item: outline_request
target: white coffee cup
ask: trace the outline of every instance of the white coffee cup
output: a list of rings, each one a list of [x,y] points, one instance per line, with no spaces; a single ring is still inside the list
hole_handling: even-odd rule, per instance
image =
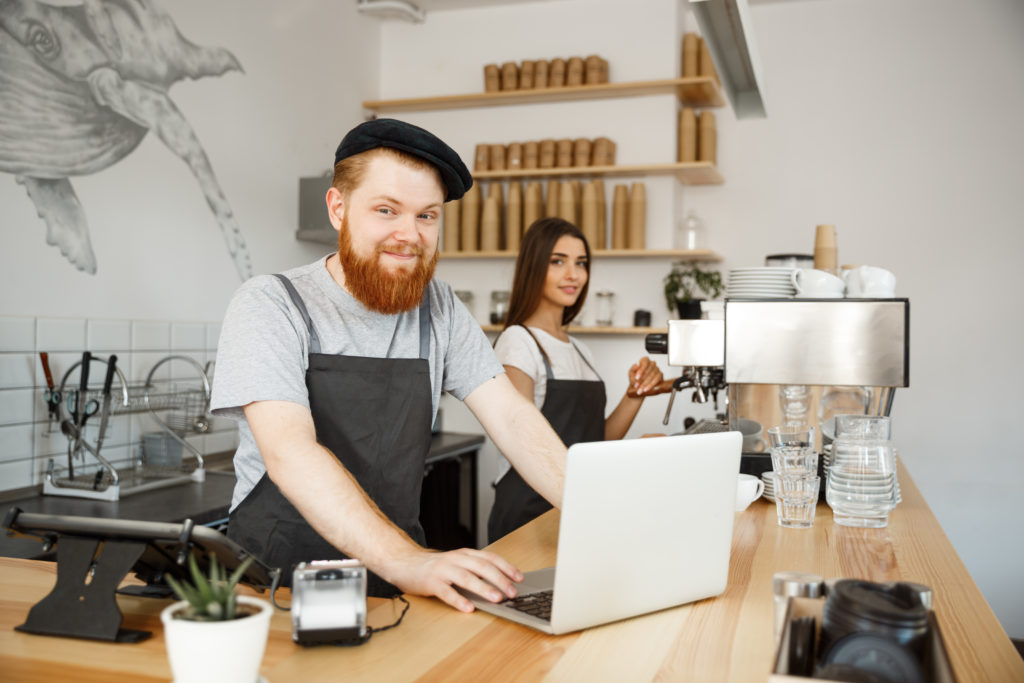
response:
[[[892,298],[895,294],[896,277],[892,272],[882,268],[871,266],[859,266],[845,270],[842,277],[846,284],[846,295],[850,298]]]
[[[752,419],[744,418],[739,418],[737,428],[743,436],[742,448],[743,452],[763,452],[767,450],[767,441],[762,437],[763,429],[762,424]]]
[[[764,491],[764,482],[759,478],[749,474],[742,473],[738,475],[735,509],[737,512],[745,510],[753,501],[761,497]]]
[[[845,285],[844,280],[825,271],[814,269],[795,269],[791,275],[791,281],[797,292],[797,296],[803,298],[840,298],[844,295]]]

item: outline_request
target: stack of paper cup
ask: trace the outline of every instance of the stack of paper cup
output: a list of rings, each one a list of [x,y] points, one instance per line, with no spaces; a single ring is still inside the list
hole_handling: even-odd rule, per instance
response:
[[[835,226],[830,224],[817,225],[814,249],[814,268],[838,275],[838,259]]]

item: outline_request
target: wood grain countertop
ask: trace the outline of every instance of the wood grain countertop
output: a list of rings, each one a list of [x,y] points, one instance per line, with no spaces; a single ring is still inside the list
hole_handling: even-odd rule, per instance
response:
[[[771,575],[782,570],[810,571],[826,577],[859,578],[878,581],[907,580],[932,586],[936,614],[959,683],[1024,681],[1024,664],[904,468],[901,474],[902,501],[885,529],[854,529],[834,525],[829,507],[820,503],[813,530],[784,529],[777,525],[774,505],[762,499],[736,515],[728,589],[719,597],[564,636],[549,636],[482,613],[460,614],[433,599],[410,597],[411,608],[399,628],[375,634],[365,646],[302,648],[291,642],[289,614],[275,612],[261,673],[270,681],[479,681],[483,680],[618,681],[766,681],[773,661]],[[20,559],[0,559],[0,670],[5,681],[165,681],[171,679],[158,614],[168,601],[118,596],[126,627],[153,630],[153,638],[134,645],[42,637],[12,631],[25,618],[28,608],[50,591],[56,577],[54,564]],[[526,571],[554,563],[559,512],[553,511],[491,546]],[[368,622],[379,627],[394,621],[399,605],[371,598]],[[287,603],[287,591],[280,591],[279,601]]]

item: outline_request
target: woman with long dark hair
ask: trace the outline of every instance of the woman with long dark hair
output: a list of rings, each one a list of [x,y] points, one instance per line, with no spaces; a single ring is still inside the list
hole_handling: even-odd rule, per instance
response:
[[[582,342],[568,335],[565,328],[584,306],[589,282],[591,253],[586,239],[578,227],[560,218],[543,218],[532,224],[524,235],[516,263],[506,323],[495,344],[495,351],[513,385],[538,407],[567,446],[578,442],[620,439],[626,434],[646,396],[664,392],[668,386],[656,364],[645,356],[629,369],[629,387],[615,409],[605,418],[606,390],[596,370],[589,350]],[[502,458],[492,511],[488,523],[488,538],[491,543],[552,507]]]

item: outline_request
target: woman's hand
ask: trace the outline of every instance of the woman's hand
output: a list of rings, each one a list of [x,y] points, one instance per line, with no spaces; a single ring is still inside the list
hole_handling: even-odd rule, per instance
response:
[[[635,364],[630,367],[629,374],[629,385],[626,393],[629,398],[640,398],[661,393],[667,390],[662,388],[665,383],[662,372],[658,366],[648,357],[643,357]],[[668,390],[671,390],[671,382],[668,382]]]

